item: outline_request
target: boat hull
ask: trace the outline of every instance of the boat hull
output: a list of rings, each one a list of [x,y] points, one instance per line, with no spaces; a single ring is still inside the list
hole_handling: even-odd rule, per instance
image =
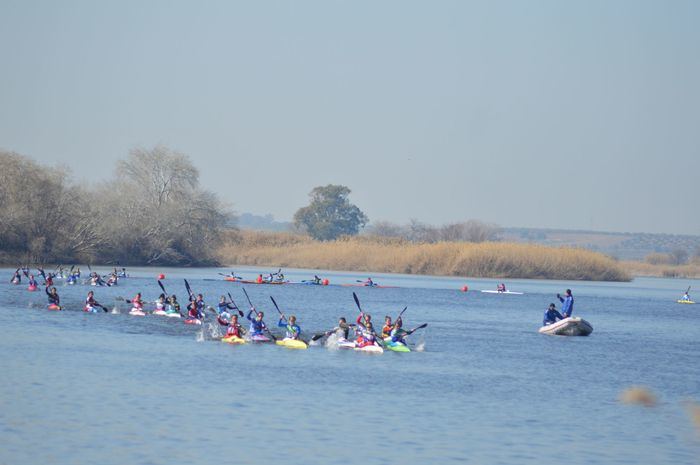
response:
[[[544,326],[539,329],[539,333],[548,335],[571,336],[589,336],[593,331],[593,327],[584,319],[577,317],[570,317],[559,321],[550,325]]]

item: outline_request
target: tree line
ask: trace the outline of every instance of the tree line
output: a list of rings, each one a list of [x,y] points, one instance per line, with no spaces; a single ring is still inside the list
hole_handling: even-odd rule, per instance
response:
[[[118,162],[112,179],[93,187],[85,187],[72,182],[67,169],[43,166],[29,158],[12,152],[0,151],[0,217],[0,263],[93,263],[131,265],[215,265],[220,231],[232,220],[232,213],[215,195],[199,186],[199,173],[187,156],[161,145],[151,149],[133,149],[125,159]]]

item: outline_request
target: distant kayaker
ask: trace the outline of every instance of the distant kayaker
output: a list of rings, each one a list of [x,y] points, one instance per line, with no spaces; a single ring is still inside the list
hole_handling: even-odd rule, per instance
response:
[[[557,294],[557,297],[563,305],[561,313],[566,317],[571,317],[572,311],[573,313],[574,300],[571,289],[567,289],[565,292],[565,298],[562,298],[560,294]]]
[[[263,320],[264,314],[263,312],[258,312],[254,319],[252,318],[253,310],[252,308],[247,314],[247,318],[250,322],[250,336],[259,336],[263,335],[263,333],[267,328]]]
[[[300,338],[301,331],[300,327],[296,323],[296,315],[291,315],[288,319],[288,321],[285,321],[285,316],[282,314],[278,323],[278,327],[286,328],[286,332],[285,339],[292,339],[296,340]]]
[[[691,299],[689,295],[689,291],[686,291],[682,297],[681,300],[684,301],[690,301]]]
[[[30,274],[29,277],[28,286],[31,288],[36,288],[37,286],[38,285],[36,280],[35,279],[33,274]]]
[[[507,292],[507,291],[506,287],[504,283],[501,283],[497,285],[497,292]]]
[[[118,284],[118,278],[117,274],[113,273],[112,273],[106,282],[107,286],[113,286]]]
[[[313,284],[318,285],[322,284],[322,279],[316,275],[314,275]]]
[[[21,284],[21,275],[19,271],[21,270],[17,269],[14,273],[12,278],[10,282],[13,284],[18,285],[16,284]]]
[[[199,294],[198,294],[195,301],[196,306],[198,313],[202,316],[199,318],[204,318],[205,303],[203,299],[203,295],[201,293]]]
[[[376,285],[371,278],[372,277],[368,277],[366,281],[362,284],[365,286],[367,286],[372,287]]]
[[[56,309],[61,310],[60,303],[60,298],[55,287],[51,287],[51,289],[47,286],[45,290],[48,297],[48,306],[51,310],[53,306]]]
[[[264,281],[263,276],[262,274],[259,274],[256,280],[256,283],[259,284],[263,284]]]
[[[545,311],[543,321],[543,327],[554,323],[560,320],[564,319],[564,317],[556,308],[555,303],[550,303],[549,307]]]
[[[240,338],[242,338],[244,334],[244,331],[238,321],[238,315],[232,315],[227,327],[226,337],[234,336]]]

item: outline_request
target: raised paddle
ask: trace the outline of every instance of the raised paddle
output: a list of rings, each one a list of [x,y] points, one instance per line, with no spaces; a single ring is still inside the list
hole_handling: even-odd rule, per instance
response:
[[[407,305],[399,314],[395,320],[394,321],[398,320],[399,319],[400,319],[403,314],[407,309]]]
[[[279,307],[276,302],[272,296],[270,296],[270,298],[272,301],[279,314],[280,314],[283,320],[287,321],[286,317],[285,316],[281,311]]]
[[[160,280],[157,280],[158,284],[161,289],[166,296],[167,298],[168,294],[165,289],[164,286]]]
[[[254,311],[257,316],[259,314],[258,313],[254,305],[253,305],[245,288],[242,288],[245,295],[249,303],[251,310],[253,310]],[[265,329],[272,339],[273,341],[277,341],[277,339],[272,333],[267,326],[268,325],[264,325],[264,329]]]
[[[405,332],[403,335],[404,337],[409,335],[418,330],[424,328],[428,326],[428,323],[424,323],[410,330]]]
[[[234,301],[230,293],[231,292],[227,293],[230,300],[235,309],[238,311],[240,317],[243,317],[244,315],[244,314],[237,305]]]
[[[375,339],[375,343],[381,347],[383,344],[383,339],[378,336],[374,330],[372,328],[371,333]],[[361,314],[365,314],[360,304],[359,299],[356,294],[357,293],[353,292],[353,297],[357,306],[360,311]],[[360,326],[362,326],[366,328],[366,326],[362,325]]]

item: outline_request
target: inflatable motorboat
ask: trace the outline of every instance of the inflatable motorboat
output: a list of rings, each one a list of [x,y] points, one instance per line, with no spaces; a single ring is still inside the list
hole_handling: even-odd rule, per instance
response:
[[[555,323],[541,327],[538,333],[551,335],[570,336],[587,336],[591,334],[593,330],[592,326],[584,319],[577,317],[568,317]]]

